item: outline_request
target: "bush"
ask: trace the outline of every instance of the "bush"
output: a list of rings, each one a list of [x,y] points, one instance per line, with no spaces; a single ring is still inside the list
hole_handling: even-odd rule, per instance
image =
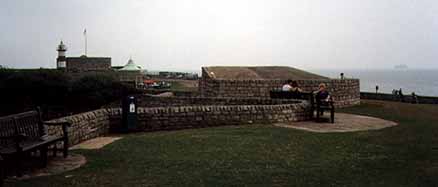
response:
[[[121,97],[130,93],[135,93],[135,89],[127,85],[121,83],[111,76],[104,74],[99,74],[87,76],[72,81],[72,78],[64,73],[56,70],[43,69],[29,70],[19,70],[0,68],[0,101],[1,105],[0,110],[0,115],[15,113],[33,109],[37,106],[41,106],[46,112],[51,109],[55,110],[59,113],[76,113],[90,110],[98,108],[113,101],[120,99]]]
[[[118,81],[113,77],[108,75],[91,75],[82,78],[72,83],[71,97],[73,101],[79,101],[82,103],[87,103],[86,107],[97,108],[116,100],[121,98],[126,95],[130,93],[134,93],[135,89],[127,85],[123,84]]]
[[[2,104],[1,113],[14,113],[29,109],[35,106],[40,106],[46,104],[51,104],[63,102],[68,90],[68,77],[59,72],[50,70],[43,70],[45,69],[30,71],[31,70],[20,71],[8,69],[0,71],[0,90],[1,94],[0,101]]]

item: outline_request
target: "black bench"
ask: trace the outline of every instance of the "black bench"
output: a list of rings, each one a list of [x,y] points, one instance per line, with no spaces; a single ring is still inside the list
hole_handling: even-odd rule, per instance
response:
[[[330,111],[330,122],[333,123],[334,123],[334,117],[335,109],[333,99],[332,101],[331,99],[327,101],[323,100],[316,100],[316,115],[316,119],[317,121],[321,121],[321,116],[325,113],[323,112],[327,110]]]
[[[315,109],[317,114],[316,117],[316,121],[321,121],[321,116],[323,115],[324,111],[329,110],[330,112],[330,122],[334,124],[334,111],[335,113],[334,103],[332,100],[326,101],[322,100],[318,100],[315,96],[315,94],[311,92],[294,92],[278,90],[272,90],[271,89],[270,94],[271,99],[297,99],[308,100],[311,106],[311,116],[313,119],[314,115],[314,114]]]
[[[3,185],[4,176],[4,172],[5,172],[3,167],[0,167],[0,187],[4,186]],[[4,166],[5,163],[3,163],[3,159],[1,155],[0,156],[0,166]]]
[[[62,149],[64,158],[68,156],[68,149],[69,145],[68,138],[68,133],[67,128],[71,125],[67,122],[55,123],[43,122],[39,108],[35,111],[31,111],[2,117],[0,117],[0,155],[2,155],[4,162],[10,165],[14,168],[17,175],[21,177],[21,165],[26,155],[27,156],[39,152],[42,167],[46,167],[47,163],[47,155],[49,146],[53,146],[53,154],[56,156],[58,142],[63,142],[63,147]],[[58,136],[51,136],[47,135],[45,126],[62,126],[63,134]]]

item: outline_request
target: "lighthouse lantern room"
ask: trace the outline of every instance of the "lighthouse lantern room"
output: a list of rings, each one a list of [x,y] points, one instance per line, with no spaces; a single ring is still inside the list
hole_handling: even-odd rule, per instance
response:
[[[63,44],[63,41],[61,41],[57,48],[58,53],[57,62],[57,69],[65,69],[66,67],[66,54],[67,48],[65,44]]]

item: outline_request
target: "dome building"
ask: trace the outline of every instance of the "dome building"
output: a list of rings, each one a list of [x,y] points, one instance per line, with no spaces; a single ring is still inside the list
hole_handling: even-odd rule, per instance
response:
[[[124,66],[122,67],[124,68],[119,69],[119,71],[126,72],[126,71],[129,72],[141,72],[142,70],[140,66],[136,65],[132,59],[131,57],[128,61],[128,63]]]
[[[118,70],[119,78],[120,81],[125,82],[132,82],[134,83],[140,80],[142,81],[143,77],[142,71],[143,71],[141,67],[136,64],[135,63],[132,59],[133,58],[130,58],[125,66]]]

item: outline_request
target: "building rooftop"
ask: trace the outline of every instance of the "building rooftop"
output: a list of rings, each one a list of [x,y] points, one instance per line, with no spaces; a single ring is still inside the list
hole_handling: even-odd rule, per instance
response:
[[[120,71],[140,71],[142,70],[140,66],[136,65],[132,59],[131,58],[127,61],[129,62],[122,68],[118,70]]]
[[[203,76],[208,76],[215,79],[237,80],[241,80],[266,79],[264,80],[273,79],[278,79],[282,80],[291,79],[296,79],[300,80],[307,79],[329,79],[329,78],[295,68],[284,66],[212,66],[208,67],[203,67]]]
[[[79,60],[77,59],[88,60],[111,60],[111,57],[90,57],[88,56],[82,55],[78,57],[65,57],[68,59]],[[101,62],[103,61],[98,61]]]

